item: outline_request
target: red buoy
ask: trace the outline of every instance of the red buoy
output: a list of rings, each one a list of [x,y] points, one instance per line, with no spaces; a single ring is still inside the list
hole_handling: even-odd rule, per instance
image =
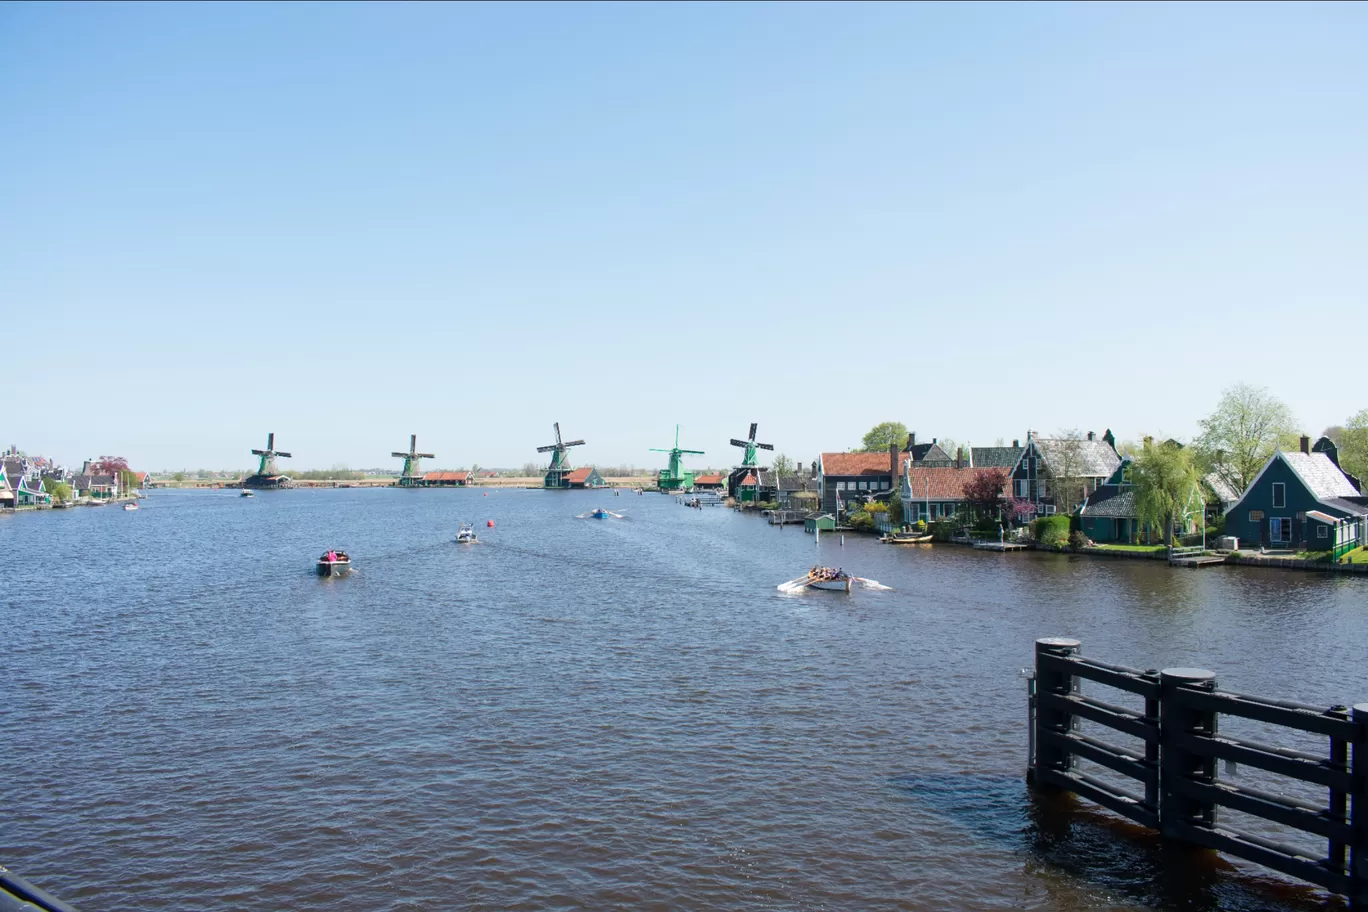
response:
[[[493,520],[487,520],[487,527],[493,528],[495,524]]]

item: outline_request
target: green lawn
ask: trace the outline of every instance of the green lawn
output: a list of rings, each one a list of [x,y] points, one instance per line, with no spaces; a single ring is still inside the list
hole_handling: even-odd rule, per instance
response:
[[[1098,550],[1103,550],[1123,552],[1155,554],[1167,550],[1163,544],[1153,545],[1104,544],[1099,544],[1095,546]]]
[[[1341,556],[1338,563],[1363,563],[1368,562],[1368,547],[1360,547]]]
[[[1319,551],[1301,551],[1295,554],[1294,558],[1299,560],[1316,561],[1329,561],[1331,553],[1328,549]]]

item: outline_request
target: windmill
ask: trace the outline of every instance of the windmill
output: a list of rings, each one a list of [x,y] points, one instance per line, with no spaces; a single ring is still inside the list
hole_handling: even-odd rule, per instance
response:
[[[694,472],[682,468],[682,454],[693,454],[702,455],[704,451],[689,450],[680,448],[678,444],[679,430],[679,425],[676,425],[676,435],[675,446],[669,450],[652,448],[650,452],[666,452],[670,454],[668,468],[660,471],[658,478],[658,486],[661,492],[686,490],[692,488],[694,483]]]
[[[754,498],[759,477],[758,472],[758,449],[773,450],[774,446],[770,444],[756,442],[758,423],[751,422],[749,434],[746,440],[730,439],[730,445],[744,449],[743,461],[740,465],[733,468],[728,478],[728,493],[733,498],[750,500]],[[747,479],[753,472],[755,476],[747,483]]]
[[[397,451],[392,453],[392,457],[405,459],[401,475],[398,481],[398,485],[404,487],[419,486],[422,480],[419,471],[420,462],[422,458],[434,458],[436,454],[428,453],[418,453],[416,449],[416,434],[412,434],[410,442],[410,450],[406,452]]]
[[[293,483],[290,478],[279,473],[275,461],[276,457],[291,458],[291,453],[274,449],[274,433],[269,431],[266,449],[252,449],[251,454],[261,457],[257,473],[243,480],[242,485],[246,487],[265,488],[288,487]]]
[[[556,439],[556,443],[536,448],[538,453],[553,452],[550,465],[544,479],[544,488],[569,488],[568,477],[571,471],[568,459],[568,451],[571,447],[585,445],[584,439],[567,442],[563,442],[558,422],[553,425]]]

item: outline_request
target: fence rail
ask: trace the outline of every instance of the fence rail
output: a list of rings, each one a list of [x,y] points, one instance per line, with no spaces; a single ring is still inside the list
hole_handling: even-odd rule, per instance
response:
[[[1350,897],[1355,909],[1368,910],[1368,703],[1326,708],[1217,690],[1215,673],[1202,669],[1139,670],[1082,657],[1078,640],[1047,637],[1036,642],[1036,669],[1029,683],[1030,763],[1028,778],[1036,786],[1067,790],[1177,840],[1225,852]],[[1324,754],[1263,744],[1218,733],[1222,714],[1328,739]],[[1241,764],[1326,790],[1325,802],[1314,802],[1219,779],[1217,761]],[[1324,856],[1222,824],[1218,809],[1223,807],[1325,840]],[[1083,694],[1082,681],[1090,681],[1142,697],[1144,709],[1125,708]],[[1091,761],[1139,785],[1136,791],[1086,774],[1078,761]],[[1082,732],[1084,721],[1109,733],[1139,740],[1139,748],[1128,747]]]

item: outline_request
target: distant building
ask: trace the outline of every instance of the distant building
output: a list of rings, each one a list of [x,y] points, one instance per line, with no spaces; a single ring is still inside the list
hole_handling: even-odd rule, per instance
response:
[[[720,473],[696,475],[694,479],[694,489],[701,491],[714,491],[721,490],[724,486],[726,482],[726,476]]]
[[[455,487],[468,486],[471,482],[471,473],[467,471],[434,471],[426,473],[423,477],[423,486],[446,487]]]
[[[607,486],[606,482],[594,467],[581,467],[574,470],[565,475],[566,486],[573,489],[583,489],[602,488]]]
[[[851,510],[852,504],[857,507],[867,499],[881,495],[885,498],[892,493],[894,484],[900,473],[900,448],[897,443],[892,443],[887,452],[865,453],[821,453],[818,462],[818,492],[821,497],[819,510],[838,516]]]
[[[1013,496],[1034,503],[1038,513],[1069,513],[1110,478],[1121,464],[1112,433],[1109,429],[1100,439],[1091,430],[1082,438],[1041,438],[1028,431],[1026,447],[1022,450],[1012,471]],[[1061,494],[1058,488],[1060,479],[1069,479],[1070,490]]]

